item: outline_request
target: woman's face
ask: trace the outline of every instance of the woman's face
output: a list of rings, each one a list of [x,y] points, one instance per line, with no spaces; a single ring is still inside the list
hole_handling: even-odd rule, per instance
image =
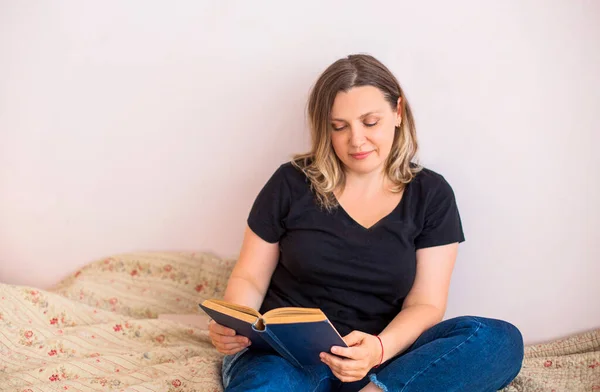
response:
[[[395,127],[401,119],[400,98],[398,100],[396,110],[393,110],[381,91],[377,88],[372,86],[362,86],[353,88],[346,92],[339,92],[336,96],[331,112],[331,140],[335,153],[345,166],[346,171],[358,174],[367,174],[378,170],[382,170],[389,154],[394,140]]]

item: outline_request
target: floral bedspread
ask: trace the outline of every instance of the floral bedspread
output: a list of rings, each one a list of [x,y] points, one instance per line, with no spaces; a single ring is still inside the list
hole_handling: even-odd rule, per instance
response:
[[[0,285],[0,391],[222,391],[220,372],[221,356],[212,348],[205,329],[156,318],[161,313],[193,314],[199,312],[197,304],[206,298],[221,295],[233,262],[205,254],[153,254],[124,255],[97,261],[76,272],[51,291],[43,291],[29,287]]]
[[[0,391],[177,391],[222,391],[220,368],[222,357],[211,347],[205,327],[198,327],[156,318],[160,314],[198,314],[198,303],[207,298],[221,296],[234,261],[222,259],[209,254],[171,253],[137,253],[112,257],[91,263],[64,280],[52,290],[44,291],[34,288],[0,284]],[[542,345],[528,346],[522,372],[504,392],[536,391],[600,391],[600,329]]]

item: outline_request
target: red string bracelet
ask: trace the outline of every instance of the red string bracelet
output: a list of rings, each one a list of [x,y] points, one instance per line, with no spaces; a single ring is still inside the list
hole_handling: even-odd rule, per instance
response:
[[[384,355],[384,349],[383,344],[380,337],[377,335],[374,336],[378,339],[381,346],[381,357],[378,365],[375,365],[374,368],[375,368],[379,367],[382,363],[382,362]]]

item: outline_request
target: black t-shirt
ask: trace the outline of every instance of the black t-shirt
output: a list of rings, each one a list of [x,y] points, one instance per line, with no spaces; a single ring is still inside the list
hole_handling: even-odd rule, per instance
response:
[[[452,189],[442,176],[425,168],[406,186],[401,201],[392,212],[368,229],[355,222],[340,206],[329,212],[318,205],[306,176],[289,162],[280,166],[259,193],[249,214],[248,223],[251,230],[264,240],[271,243],[279,242],[280,252],[279,259],[260,311],[265,312],[272,309],[287,306],[320,308],[343,336],[355,329],[372,334],[379,334],[400,311],[404,300],[413,284],[416,271],[416,249],[464,241],[461,221]]]

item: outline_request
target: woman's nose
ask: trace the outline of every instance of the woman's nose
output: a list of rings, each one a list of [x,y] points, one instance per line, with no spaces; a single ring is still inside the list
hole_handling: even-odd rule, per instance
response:
[[[365,134],[364,129],[360,126],[354,126],[351,128],[350,135],[350,142],[351,146],[356,147],[360,147],[365,141]]]

